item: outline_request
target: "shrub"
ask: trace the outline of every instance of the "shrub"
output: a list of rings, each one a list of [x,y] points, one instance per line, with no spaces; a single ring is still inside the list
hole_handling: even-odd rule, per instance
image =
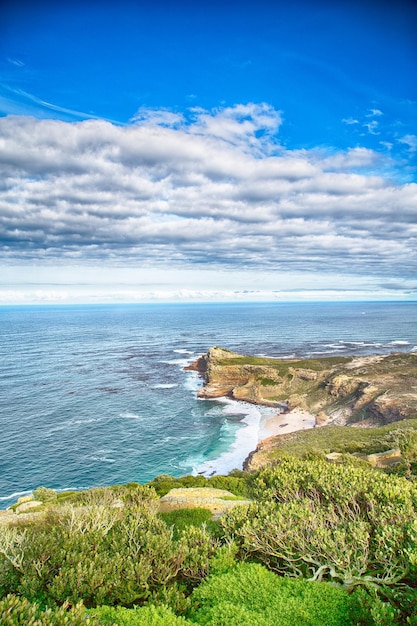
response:
[[[192,621],[202,626],[212,626],[226,624],[230,626],[253,626],[254,624],[264,626],[292,626],[296,624],[300,626],[352,626],[364,617],[354,596],[339,588],[323,583],[309,583],[305,581],[278,577],[259,564],[247,563],[240,563],[227,573],[211,576],[196,589],[191,596],[192,606],[189,614]]]
[[[184,618],[176,616],[168,607],[156,607],[151,605],[144,607],[131,609],[127,609],[122,607],[114,607],[102,606],[90,611],[91,615],[99,619],[99,623],[105,626],[185,626],[191,623]]]
[[[231,475],[227,476],[217,475],[219,476],[214,476],[208,479],[209,486],[215,488],[228,490],[237,496],[240,496],[246,499],[249,495],[249,491],[246,478],[239,476]]]
[[[189,526],[188,529],[183,530],[180,538],[180,542],[186,549],[185,551],[186,555],[181,566],[180,574],[181,580],[184,580],[193,585],[200,583],[208,574],[210,570],[212,557],[216,554],[219,544],[209,533],[204,526],[200,527]]]
[[[84,607],[81,604],[70,608],[66,605],[53,609],[49,608],[44,610],[36,603],[32,604],[25,598],[19,598],[13,595],[9,595],[0,601],[0,622],[2,626],[99,626],[100,622],[94,618],[86,616]]]
[[[414,542],[412,523],[417,511],[416,486],[404,479],[354,467],[334,466],[322,461],[302,461],[291,458],[272,468],[261,471],[253,481],[254,489],[261,501],[248,507],[236,508],[221,520],[226,536],[236,540],[244,554],[254,557],[279,573],[319,580],[328,579],[341,583],[350,588],[357,584],[395,585],[411,576],[415,580],[412,563]]]
[[[24,527],[0,526],[0,594],[17,593],[31,600],[62,604],[68,599],[73,605],[82,600],[88,608],[104,604],[129,606],[142,603],[177,581],[191,588],[208,574],[210,561],[218,546],[218,541],[211,536],[205,527],[184,526],[175,539],[171,528],[157,515],[154,502],[150,501],[121,509],[95,503],[76,508],[68,507]]]
[[[178,537],[181,531],[190,526],[199,526],[211,520],[212,514],[209,510],[202,508],[196,508],[192,509],[180,509],[158,514],[168,526],[174,526],[174,537]]]
[[[176,488],[180,486],[178,483],[176,478],[169,475],[162,474],[154,478],[149,484],[155,491],[158,496],[161,497],[167,494],[171,489]]]
[[[43,487],[39,487],[33,491],[33,495],[35,500],[45,503],[55,501],[57,500],[57,494],[55,490],[49,488]]]

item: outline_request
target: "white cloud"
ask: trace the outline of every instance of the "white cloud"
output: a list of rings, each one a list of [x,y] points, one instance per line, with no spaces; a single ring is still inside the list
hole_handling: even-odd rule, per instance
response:
[[[130,121],[137,123],[161,126],[176,127],[184,122],[184,118],[182,114],[174,113],[165,109],[154,110],[141,107],[131,119]]]
[[[417,151],[417,136],[412,134],[407,134],[399,139],[398,141],[403,144],[407,145],[410,152],[413,153]]]
[[[317,272],[395,278],[417,275],[415,208],[417,200],[417,184],[397,185],[384,173],[391,163],[372,150],[358,147],[344,151],[286,150],[276,140],[283,116],[267,104],[249,104],[213,111],[193,110],[189,116],[141,109],[132,125],[121,127],[100,119],[74,123],[11,116],[0,119],[0,236],[3,267],[17,263],[28,266],[89,266],[138,268],[142,274],[155,268],[165,272],[167,267],[183,272],[185,268],[234,272],[242,268],[247,272],[299,272],[308,277],[317,276]],[[411,146],[413,136],[405,136],[404,142]],[[195,286],[190,290],[204,293]],[[218,293],[213,285],[209,292]]]
[[[379,131],[377,130],[379,126],[379,124],[376,120],[372,120],[372,121],[362,124],[363,127],[367,128],[368,132],[373,135],[375,135],[379,134]]]
[[[395,145],[391,142],[387,141],[380,141],[379,144],[383,146],[385,148],[390,151],[394,146]]]
[[[367,113],[366,117],[378,117],[383,115],[383,112],[380,110],[375,108],[371,108],[373,109],[370,109],[368,115]]]

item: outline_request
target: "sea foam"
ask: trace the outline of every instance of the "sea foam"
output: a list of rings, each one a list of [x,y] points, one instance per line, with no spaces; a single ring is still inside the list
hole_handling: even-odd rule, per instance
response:
[[[262,416],[260,408],[251,404],[223,397],[215,399],[224,405],[223,414],[232,421],[233,417],[245,415],[239,422],[239,427],[236,432],[235,440],[227,451],[221,454],[218,458],[207,460],[202,462],[193,469],[194,475],[201,474],[207,476],[218,474],[226,474],[235,469],[241,469],[245,458],[255,449],[258,443]]]

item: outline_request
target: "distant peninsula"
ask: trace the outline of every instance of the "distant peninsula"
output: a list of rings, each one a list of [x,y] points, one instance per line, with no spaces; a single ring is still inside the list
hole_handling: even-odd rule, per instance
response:
[[[306,410],[315,416],[318,425],[329,423],[341,425],[378,426],[417,416],[417,353],[399,353],[359,357],[332,357],[312,359],[288,360],[241,355],[220,347],[211,347],[208,352],[185,369],[198,371],[203,378],[204,385],[197,394],[202,398],[213,398],[225,396],[238,400],[277,408],[282,412],[289,412],[295,409]]]

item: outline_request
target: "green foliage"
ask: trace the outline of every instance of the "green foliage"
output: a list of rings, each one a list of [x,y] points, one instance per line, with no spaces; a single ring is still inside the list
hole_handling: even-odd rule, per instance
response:
[[[382,452],[399,446],[402,452],[412,463],[416,457],[415,437],[417,437],[417,419],[409,419],[393,424],[372,428],[348,428],[344,426],[327,425],[323,427],[290,433],[275,439],[273,448],[267,455],[272,462],[289,455],[304,459],[311,451],[326,454],[331,452],[370,454]]]
[[[130,506],[147,502],[156,501],[158,496],[151,485],[143,485],[136,483],[129,483],[126,485],[116,485],[109,487],[98,487],[82,492],[78,494],[77,502],[81,504],[112,506],[117,501]]]
[[[215,476],[208,478],[200,475],[196,476],[189,475],[177,478],[164,474],[156,477],[149,484],[156,492],[158,496],[162,497],[172,489],[177,488],[211,487],[214,488],[228,490],[237,496],[241,496],[245,498],[248,496],[248,489],[246,481],[246,476],[241,472],[237,472],[227,476]]]
[[[181,578],[192,584],[198,584],[206,577],[209,572],[212,558],[215,554],[219,546],[219,542],[215,540],[205,527],[195,527],[191,526],[181,532],[180,544],[186,547],[186,555],[181,567]]]
[[[71,608],[66,605],[56,608],[50,608],[42,610],[38,603],[30,603],[27,599],[9,595],[0,601],[0,624],[3,626],[99,626],[100,622],[94,618],[86,615],[84,607],[80,604]]]
[[[93,489],[64,498],[43,487],[39,489],[48,513],[29,522],[0,526],[0,614],[7,615],[6,626],[74,624],[122,624],[167,625],[193,624],[226,626],[270,626],[278,624],[388,626],[399,624],[417,625],[417,484],[410,480],[351,463],[335,465],[323,461],[320,448],[305,461],[288,455],[276,465],[251,474],[237,471],[228,476],[157,477],[150,486],[136,484]],[[157,493],[164,493],[174,487],[198,487],[225,488],[238,497],[255,498],[253,505],[237,507],[214,523],[206,509],[186,509],[158,514]],[[402,424],[385,432],[413,459],[416,431]],[[89,623],[83,608],[89,607]],[[259,563],[240,563],[241,558]],[[338,588],[324,581],[338,582]],[[342,586],[354,592],[347,595]]]
[[[184,615],[190,606],[189,595],[190,591],[186,584],[175,582],[169,586],[160,587],[154,591],[153,591],[148,600],[150,605],[169,607],[175,614]]]
[[[215,575],[227,573],[230,570],[234,569],[237,564],[236,558],[238,550],[238,546],[234,542],[229,542],[221,546],[220,546],[211,560],[210,574]]]
[[[262,386],[273,386],[277,384],[277,381],[273,379],[265,377],[266,378],[261,378],[259,381]]]
[[[227,476],[220,475],[211,477],[208,480],[208,486],[214,488],[227,490],[236,495],[246,499],[249,496],[249,492],[247,482],[247,477],[241,472],[237,471]]]
[[[156,492],[159,497],[166,495],[172,488],[191,487],[203,487],[207,486],[207,479],[203,476],[186,476],[178,478],[168,475],[162,474],[153,479],[149,484]]]
[[[157,607],[151,605],[149,606],[132,609],[128,609],[121,607],[114,607],[102,606],[90,611],[91,615],[99,619],[99,623],[105,626],[184,626],[191,623],[184,618],[176,616],[168,607],[161,606]]]
[[[394,585],[412,575],[413,562],[411,546],[415,544],[412,524],[417,512],[417,487],[405,479],[348,466],[335,466],[320,460],[304,461],[288,458],[275,467],[260,471],[253,481],[253,490],[259,501],[251,506],[236,508],[221,520],[226,536],[237,541],[243,554],[254,557],[281,574],[308,578],[312,580],[332,580],[351,588],[358,584]]]
[[[174,540],[172,531],[156,513],[154,502],[144,502],[124,509],[96,504],[64,508],[60,514],[31,523],[27,528],[0,527],[0,577],[2,594],[18,593],[32,600],[40,600],[46,604],[53,602],[60,604],[68,599],[73,605],[82,600],[86,606],[91,607],[101,604],[119,604],[127,606],[142,603],[155,592],[179,580],[193,586],[207,574],[217,543],[204,528],[189,527],[180,533],[178,540]]]
[[[305,359],[298,361],[290,361],[260,357],[242,356],[230,357],[232,358],[218,359],[216,365],[223,366],[239,365],[237,366],[254,365],[267,366],[277,371],[280,376],[288,376],[290,369],[309,369],[315,371],[323,371],[331,368],[336,365],[346,363],[353,359],[350,357],[331,357],[316,359]]]
[[[309,583],[305,581],[279,577],[258,564],[248,563],[241,563],[227,573],[211,576],[194,591],[191,598],[192,602],[190,617],[193,621],[202,626],[226,625],[231,626],[251,626],[255,625],[270,626],[292,626],[296,624],[300,626],[352,626],[363,616],[355,597],[341,589],[322,583]]]
[[[78,492],[72,491],[65,491],[57,493],[57,502],[61,504],[65,502],[74,501],[76,500],[79,494]]]
[[[190,526],[199,526],[211,520],[212,514],[209,510],[202,508],[196,508],[192,509],[180,509],[162,513],[159,514],[160,518],[163,519],[168,526],[173,526],[174,530],[174,537],[177,538],[181,532]]]
[[[33,495],[35,500],[45,503],[52,502],[57,500],[57,494],[55,490],[49,488],[43,487],[39,487],[33,491]]]
[[[392,626],[396,624],[401,624],[406,623],[402,618],[400,610],[391,603],[383,600],[379,597],[375,588],[371,587],[367,589],[363,588],[359,588],[355,590],[356,597],[362,608],[365,614],[369,616],[375,626]]]

